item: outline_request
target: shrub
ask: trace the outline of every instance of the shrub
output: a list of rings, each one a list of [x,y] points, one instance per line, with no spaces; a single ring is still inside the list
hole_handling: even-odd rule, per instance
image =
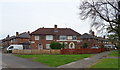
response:
[[[87,48],[88,46],[87,42],[86,44],[85,42],[83,45],[83,48]]]
[[[50,46],[52,50],[53,49],[59,49],[64,48],[64,45],[63,45],[58,42],[51,42]]]

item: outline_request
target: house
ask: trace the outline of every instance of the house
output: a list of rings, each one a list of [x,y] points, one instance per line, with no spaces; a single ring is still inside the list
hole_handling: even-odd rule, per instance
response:
[[[62,45],[64,43],[66,47],[65,48],[73,49],[76,48],[80,48],[79,41],[80,43],[80,35],[82,35],[70,28],[58,28],[57,25],[54,25],[54,28],[43,28],[45,27],[41,28],[40,28],[34,31],[30,34],[31,38],[30,36],[31,46],[31,48],[36,49],[50,49],[50,43],[54,41],[57,42],[61,43]]]
[[[90,31],[89,35],[88,33],[84,33],[84,34],[80,36],[81,41],[80,44],[82,48],[84,44],[87,43],[88,47],[86,48],[92,48],[90,47],[97,46],[102,47],[107,44],[108,44],[107,38],[106,40],[104,36],[104,38],[95,36],[94,31]]]
[[[2,45],[2,40],[0,40],[0,48]]]
[[[29,44],[30,46],[29,38],[30,40],[30,35],[28,34],[30,34],[29,30],[28,32],[24,32],[19,34],[19,32],[16,32],[16,36],[11,36],[10,38],[9,34],[5,39],[2,40],[2,45],[3,47],[7,47],[12,44],[21,44],[27,47],[24,48],[28,48]]]

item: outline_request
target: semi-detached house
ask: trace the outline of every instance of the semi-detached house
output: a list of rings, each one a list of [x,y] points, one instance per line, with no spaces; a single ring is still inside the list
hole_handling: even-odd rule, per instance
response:
[[[36,30],[30,34],[31,38],[30,36],[31,46],[31,48],[34,49],[50,49],[50,43],[54,41],[57,42],[62,43],[60,44],[64,43],[66,47],[64,48],[71,49],[76,49],[80,48],[80,42],[79,44],[80,40],[80,35],[82,35],[70,28],[57,28],[57,25],[54,25],[54,28],[43,28],[45,27],[41,28],[40,28]]]

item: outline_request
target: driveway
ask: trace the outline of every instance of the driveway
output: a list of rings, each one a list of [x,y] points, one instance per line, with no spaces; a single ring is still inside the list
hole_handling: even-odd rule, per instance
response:
[[[2,68],[51,68],[49,67],[48,66],[44,64],[31,61],[27,59],[17,57],[11,54],[1,54],[0,52],[0,61],[2,64],[1,63]],[[2,60],[2,61],[1,62],[1,60]]]

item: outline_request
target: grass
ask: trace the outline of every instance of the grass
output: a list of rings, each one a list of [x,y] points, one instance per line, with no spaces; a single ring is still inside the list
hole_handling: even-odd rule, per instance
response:
[[[119,52],[120,51],[116,50],[114,51],[107,56],[120,56]]]
[[[45,64],[46,64],[51,67],[55,67],[69,63],[75,61],[85,58],[89,57],[93,54],[81,54],[79,55],[16,55],[16,56],[24,58],[31,58],[33,62],[34,61],[39,62]]]
[[[107,58],[105,59],[101,59],[100,62],[96,63],[96,64],[91,66],[91,68],[118,68],[118,59]]]

